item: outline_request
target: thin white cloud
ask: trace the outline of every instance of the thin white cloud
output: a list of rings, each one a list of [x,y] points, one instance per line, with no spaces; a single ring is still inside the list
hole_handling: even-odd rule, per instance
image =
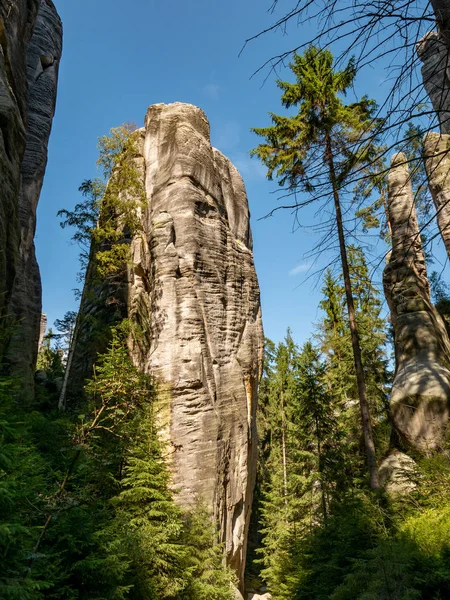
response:
[[[307,271],[311,266],[312,265],[308,263],[304,263],[295,267],[288,272],[289,276],[294,276],[300,273]]]
[[[213,145],[222,151],[229,151],[239,146],[241,127],[237,121],[231,120],[216,123],[214,129]]]
[[[209,98],[213,100],[217,100],[219,98],[219,94],[220,86],[217,84],[213,83],[209,83],[203,87],[203,93]]]
[[[241,152],[237,153],[234,153],[230,158],[235,166],[237,168],[244,180],[251,181],[266,179],[266,169],[257,158],[251,158],[248,154]]]

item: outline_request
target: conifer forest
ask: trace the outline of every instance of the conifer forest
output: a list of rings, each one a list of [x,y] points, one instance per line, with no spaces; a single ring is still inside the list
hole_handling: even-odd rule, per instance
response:
[[[172,2],[80,0],[80,9],[63,0],[0,0],[0,600],[450,600],[450,135],[450,0],[272,0],[272,4],[250,0]],[[222,120],[242,104],[239,122]],[[95,117],[101,134],[84,137]],[[193,52],[198,64],[184,69]]]

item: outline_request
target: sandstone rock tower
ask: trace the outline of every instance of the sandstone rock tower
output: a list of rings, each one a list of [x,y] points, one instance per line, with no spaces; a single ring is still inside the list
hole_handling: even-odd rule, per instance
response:
[[[443,320],[431,302],[425,262],[416,216],[407,159],[403,152],[393,156],[389,176],[389,217],[392,230],[392,252],[383,276],[385,293],[390,309],[395,338],[396,369],[391,395],[391,409],[396,429],[407,443],[425,452],[440,446],[449,417],[450,383],[450,344]]]
[[[23,381],[22,396],[24,401],[32,400],[33,382],[40,330],[41,310],[41,287],[39,271],[35,256],[34,237],[36,222],[36,211],[47,162],[47,147],[55,108],[59,62],[62,50],[62,25],[52,0],[0,0],[0,180],[0,315],[7,313],[14,324],[13,336],[3,347],[0,340],[0,358],[6,355],[7,369]]]
[[[179,502],[188,509],[198,499],[206,504],[219,522],[228,560],[242,581],[248,528],[256,465],[256,404],[258,383],[262,367],[263,337],[258,285],[253,260],[248,204],[244,184],[237,170],[226,157],[210,145],[209,123],[201,109],[188,104],[155,104],[149,108],[143,129],[138,132],[138,153],[134,160],[144,182],[147,205],[140,215],[142,233],[131,241],[131,265],[123,291],[126,316],[139,324],[141,335],[130,341],[131,354],[136,365],[156,378],[165,406],[166,429],[172,448],[172,471]],[[88,330],[81,328],[75,338],[68,387],[86,377],[86,356],[92,356]],[[91,295],[86,292],[79,312],[93,314],[97,309]],[[91,285],[88,272],[85,290]],[[93,297],[102,297],[100,289]]]

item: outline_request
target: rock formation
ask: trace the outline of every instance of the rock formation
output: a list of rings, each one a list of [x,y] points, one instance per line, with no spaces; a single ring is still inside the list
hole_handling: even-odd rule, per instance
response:
[[[47,318],[46,314],[42,313],[41,315],[40,322],[39,334],[38,343],[38,351],[39,351],[42,345],[46,331],[47,327]]]
[[[417,52],[420,59],[423,63],[422,70],[422,76],[425,89],[430,98],[434,110],[437,114],[441,133],[450,133],[450,97],[449,74],[450,70],[449,53],[449,48],[440,34],[433,31],[428,33],[421,39],[417,45]]]
[[[441,235],[443,239],[449,258],[450,256],[450,157],[449,153],[450,145],[450,135],[430,132],[425,135],[423,142],[423,156],[428,179],[428,183],[433,199],[436,211],[436,216]]]
[[[395,341],[396,369],[391,395],[391,409],[395,426],[404,441],[419,449],[426,451],[439,446],[449,417],[450,381],[450,344],[442,318],[431,303],[424,255],[419,233],[406,157],[402,152],[393,156],[389,176],[389,217],[392,229],[392,252],[383,276],[384,289],[390,307]]]
[[[382,462],[379,469],[380,483],[390,495],[403,495],[408,494],[417,487],[416,481],[418,477],[418,470],[416,462],[408,455],[393,448],[391,452]]]
[[[55,106],[58,69],[62,46],[62,25],[52,0],[14,0],[7,2],[0,0],[0,41],[1,45],[0,80],[0,129],[3,137],[0,152],[0,187],[1,197],[0,220],[2,229],[0,233],[0,309],[8,313],[14,324],[14,331],[7,350],[7,358],[10,372],[22,378],[24,400],[31,399],[40,328],[41,308],[41,288],[33,241],[36,222],[36,210],[47,161],[47,148]]]
[[[258,382],[262,366],[263,338],[258,285],[253,260],[248,205],[243,180],[228,159],[209,144],[209,124],[203,112],[195,106],[176,103],[149,107],[143,130],[138,131],[138,156],[134,159],[145,185],[147,206],[140,216],[143,231],[131,241],[132,264],[125,287],[128,318],[138,324],[141,334],[130,340],[131,353],[136,365],[156,378],[166,421],[164,426],[172,447],[172,470],[178,501],[187,509],[199,499],[208,506],[219,524],[229,564],[234,568],[242,583],[250,511],[256,466],[257,447],[255,417]],[[83,356],[90,355],[87,325],[85,320],[76,335],[68,388],[86,375]],[[89,295],[89,274],[79,315],[96,313],[95,298],[101,296],[100,289]],[[105,302],[101,300],[100,313],[105,315]]]
[[[441,133],[450,134],[450,3],[446,0],[431,0],[431,4],[436,20],[436,31],[429,32],[417,43],[417,51],[419,58],[423,63],[422,74],[424,86],[431,100],[434,110],[437,114]]]
[[[18,202],[20,182],[20,170],[25,149],[25,130],[27,115],[27,82],[26,59],[27,47],[38,11],[39,0],[32,2],[21,1],[12,3],[5,0],[0,0],[0,7],[0,214],[0,310],[3,315],[11,294],[16,271],[18,249],[20,241],[20,227],[18,213]]]

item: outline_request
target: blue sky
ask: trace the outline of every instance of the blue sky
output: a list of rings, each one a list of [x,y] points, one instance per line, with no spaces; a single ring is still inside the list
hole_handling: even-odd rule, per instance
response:
[[[242,55],[238,55],[245,39],[272,24],[274,17],[269,11],[271,0],[126,0],[55,0],[64,25],[64,46],[60,74],[57,108],[49,149],[49,163],[39,206],[36,244],[43,285],[43,305],[50,325],[68,310],[77,308],[71,289],[77,287],[76,278],[78,249],[70,243],[70,230],[61,230],[56,213],[60,208],[72,208],[79,199],[78,187],[84,179],[96,177],[97,138],[123,122],[142,124],[148,106],[155,103],[180,101],[192,103],[202,108],[210,120],[212,144],[226,154],[237,166],[245,180],[251,210],[255,260],[260,284],[265,334],[278,342],[289,325],[299,344],[308,338],[320,316],[318,308],[320,294],[312,281],[303,282],[312,262],[303,257],[317,239],[307,230],[293,231],[293,216],[282,211],[270,219],[258,220],[278,203],[274,192],[276,185],[265,180],[265,171],[256,159],[250,159],[248,153],[259,141],[249,128],[269,124],[268,111],[280,112],[279,92],[271,74],[264,83],[267,71],[251,79],[252,74],[265,60],[300,43],[314,33],[311,29],[291,28],[288,36],[279,31],[269,34],[248,45]],[[374,72],[362,82],[363,92],[374,96],[382,81],[382,76]],[[280,16],[293,2],[284,1],[275,16]]]

